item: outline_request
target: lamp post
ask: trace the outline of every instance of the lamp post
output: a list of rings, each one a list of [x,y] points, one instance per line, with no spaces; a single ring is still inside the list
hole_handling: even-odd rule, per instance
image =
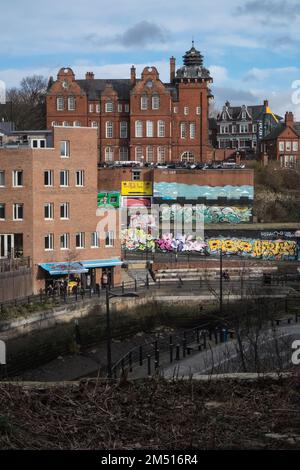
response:
[[[222,316],[223,310],[223,275],[222,258],[222,246],[220,249],[220,263],[219,272],[220,290],[220,302],[219,307],[220,317]]]
[[[110,299],[116,297],[139,297],[139,295],[133,292],[130,292],[122,294],[116,294],[110,291],[108,285],[106,288],[106,319],[107,341],[107,374],[108,378],[112,378],[112,369],[111,348],[111,335],[110,314]]]

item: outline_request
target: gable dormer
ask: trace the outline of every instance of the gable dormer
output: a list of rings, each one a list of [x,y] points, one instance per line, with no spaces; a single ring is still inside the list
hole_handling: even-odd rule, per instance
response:
[[[237,117],[237,120],[242,121],[247,121],[252,120],[252,117],[249,110],[248,109],[246,105],[242,105],[240,111],[240,112]]]

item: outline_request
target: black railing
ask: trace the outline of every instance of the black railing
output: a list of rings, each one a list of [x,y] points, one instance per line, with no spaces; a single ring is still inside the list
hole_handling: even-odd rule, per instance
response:
[[[30,268],[30,257],[21,257],[19,258],[6,258],[0,259],[0,273],[3,272],[8,272],[15,271],[19,270],[23,268]]]

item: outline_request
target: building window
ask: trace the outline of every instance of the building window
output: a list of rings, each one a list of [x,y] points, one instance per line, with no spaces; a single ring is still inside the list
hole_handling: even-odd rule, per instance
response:
[[[68,110],[71,111],[75,111],[76,107],[76,100],[74,96],[70,96],[68,99]]]
[[[158,110],[160,107],[160,99],[159,95],[153,95],[152,98],[152,109],[154,110]]]
[[[94,248],[98,248],[99,246],[99,241],[98,232],[92,232],[91,235],[91,247]]]
[[[180,126],[180,133],[181,139],[185,139],[186,137],[186,123],[181,123]]]
[[[52,251],[54,248],[54,234],[50,233],[44,237],[44,247],[46,251]]]
[[[63,158],[68,158],[70,155],[70,142],[68,141],[61,141],[60,144],[60,156]]]
[[[101,110],[100,104],[96,104],[96,113],[98,113],[99,114]]]
[[[153,146],[148,146],[146,150],[146,161],[149,163],[153,162]]]
[[[189,113],[189,107],[185,106],[184,109],[184,115],[188,115]]]
[[[135,153],[136,161],[141,162],[143,161],[143,152],[142,147],[138,146],[137,148],[136,146]]]
[[[199,106],[197,107],[196,108],[196,113],[197,115],[201,115],[201,107]]]
[[[165,137],[165,122],[161,120],[159,120],[157,124],[157,131],[158,137]]]
[[[252,126],[252,132],[255,133],[257,132],[257,126],[258,125],[254,124]]]
[[[128,159],[128,148],[126,147],[120,147],[119,153],[120,155],[120,161],[127,161]]]
[[[291,151],[291,141],[286,141],[286,151]]]
[[[226,112],[223,112],[222,117],[223,120],[227,120],[226,119],[227,115],[226,117]]]
[[[112,231],[108,231],[107,233],[106,231],[105,238],[105,246],[108,247],[113,247],[114,245],[114,232]]]
[[[63,219],[69,219],[69,203],[67,202],[65,203],[61,203],[60,206],[60,218]]]
[[[58,97],[56,101],[57,107],[57,111],[63,111],[64,109],[64,98],[62,97]]]
[[[74,127],[81,127],[81,122],[79,121],[74,121],[74,125],[73,123]]]
[[[5,187],[5,172],[4,170],[0,170],[0,187]]]
[[[142,95],[141,98],[141,110],[147,110],[148,108],[148,97],[146,95]]]
[[[120,121],[120,138],[127,138],[127,123],[126,121],[122,121],[121,123]]]
[[[69,249],[70,244],[69,241],[70,238],[69,233],[65,233],[60,236],[60,249],[63,250]]]
[[[114,155],[113,148],[111,147],[106,147],[105,150],[105,161],[108,162],[114,161]]]
[[[143,137],[143,125],[142,121],[136,121],[135,124],[135,137]]]
[[[220,133],[223,134],[228,134],[229,132],[229,126],[227,125],[221,125],[220,128]]]
[[[125,112],[128,113],[129,111],[129,104],[125,104]]]
[[[246,113],[244,110],[242,113],[242,119],[246,119]]]
[[[60,171],[60,186],[63,187],[68,187],[69,185],[69,171],[67,170],[64,170]]]
[[[157,160],[158,163],[163,163],[161,164],[165,163],[165,148],[163,147],[158,147]]]
[[[249,131],[248,126],[248,124],[240,124],[240,133],[247,133]]]
[[[50,187],[48,186],[53,186],[53,180],[54,182],[53,174],[53,170],[48,170],[44,171],[44,185]]]
[[[141,178],[141,174],[139,170],[132,170],[132,180],[135,181],[139,181]]]
[[[96,121],[92,121],[91,123],[91,127],[96,128],[100,127],[99,126],[98,122]]]
[[[111,101],[109,101],[105,103],[105,111],[108,112],[113,112],[113,102]]]
[[[298,141],[293,141],[293,151],[298,151],[299,146],[298,145]]]
[[[113,138],[113,122],[109,121],[107,122],[106,123],[106,138]]]
[[[54,216],[54,204],[52,203],[46,203],[44,206],[44,218],[47,220],[53,220]]]
[[[80,233],[76,233],[76,247],[77,249],[81,249],[85,247],[85,233],[83,232],[78,232]]]
[[[5,205],[4,203],[0,203],[0,220],[5,220]]]
[[[94,112],[94,105],[93,104],[89,104],[89,112],[92,113]]]
[[[118,106],[118,112],[121,113],[122,113],[122,104],[119,103]]]
[[[190,123],[190,139],[195,139],[196,133],[196,125],[193,121],[193,123]]]
[[[146,124],[146,137],[153,137],[153,130],[154,126],[153,125],[153,121],[147,121]]]
[[[176,106],[174,106],[173,109],[174,114],[177,114],[178,112],[178,107]]]
[[[23,185],[23,171],[21,170],[14,170],[13,173],[13,187],[22,187]]]
[[[279,151],[282,151],[283,153],[284,149],[284,141],[280,141],[279,144]]]
[[[24,210],[23,204],[21,203],[17,203],[13,205],[13,219],[16,220],[23,220]]]
[[[183,162],[192,163],[195,161],[195,158],[192,152],[188,151],[187,151],[183,153],[181,157],[181,161]]]
[[[84,170],[77,170],[75,173],[75,183],[77,187],[83,187],[84,185]]]
[[[236,125],[232,125],[232,132],[234,135],[237,131]]]
[[[46,146],[46,140],[44,139],[32,139],[31,142],[31,148],[45,148]],[[63,121],[63,125],[68,125],[68,123],[64,122]]]

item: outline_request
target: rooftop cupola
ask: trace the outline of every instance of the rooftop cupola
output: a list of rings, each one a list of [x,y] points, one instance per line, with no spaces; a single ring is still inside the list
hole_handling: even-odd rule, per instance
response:
[[[184,65],[189,67],[192,66],[202,66],[203,64],[203,57],[201,53],[194,47],[194,41],[192,41],[192,47],[187,51],[183,57],[183,61]]]

